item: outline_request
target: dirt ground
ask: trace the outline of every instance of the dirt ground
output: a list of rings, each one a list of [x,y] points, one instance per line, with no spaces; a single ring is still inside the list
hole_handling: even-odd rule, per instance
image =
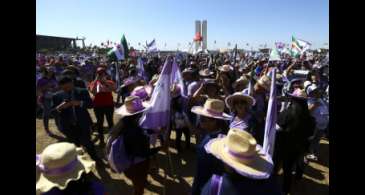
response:
[[[166,153],[160,151],[157,155],[157,164],[158,170],[151,170],[148,176],[148,185],[145,190],[144,194],[149,195],[161,194],[170,195],[185,195],[189,194],[193,181],[195,166],[195,152],[192,150],[183,150],[182,154],[178,155],[176,150],[172,147],[169,148],[172,164],[172,169],[168,163],[168,157]],[[317,162],[310,162],[306,168],[304,178],[293,186],[292,195],[325,195],[329,194],[329,141],[322,139],[320,147],[320,155]],[[125,177],[124,174],[113,173],[109,166],[102,168],[97,168],[96,175],[102,180],[105,185],[109,195],[129,194],[133,194],[132,184],[130,180]],[[53,137],[49,137],[45,132],[43,126],[42,119],[36,119],[36,151],[39,155],[47,145],[60,141],[64,136],[57,129],[52,118],[50,121],[50,131],[56,135]],[[103,148],[100,148],[98,141],[94,141],[99,156],[103,156]],[[94,122],[96,120],[92,110],[89,110]],[[195,146],[195,138],[192,136],[192,146]],[[175,140],[175,135],[173,131],[170,139]],[[115,124],[118,118],[115,114],[114,119]],[[93,135],[93,140],[96,138],[94,133]],[[107,126],[105,121],[104,126]]]

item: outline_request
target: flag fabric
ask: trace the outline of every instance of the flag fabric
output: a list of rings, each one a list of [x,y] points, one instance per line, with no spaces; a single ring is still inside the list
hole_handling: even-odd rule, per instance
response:
[[[123,49],[120,45],[116,45],[118,46],[114,46],[112,49],[111,48],[107,54],[107,56],[114,60],[124,60],[125,58]]]
[[[183,80],[182,78],[180,69],[176,61],[177,60],[175,57],[175,59],[172,66],[172,72],[171,83],[175,85],[179,86],[181,94],[182,97],[186,98],[187,96],[184,85]]]
[[[129,54],[129,49],[127,41],[125,37],[125,35],[123,35],[121,39],[121,47],[123,51],[124,57],[125,59],[128,58]]]
[[[273,156],[275,141],[276,129],[277,113],[277,109],[276,88],[276,68],[273,68],[271,72],[271,83],[270,96],[268,104],[268,108],[266,117],[265,126],[265,132],[264,136],[263,149],[265,153],[270,155],[271,157]]]
[[[124,59],[128,58],[128,52],[129,54],[127,42],[125,36],[123,35],[121,40],[121,44],[119,45],[115,45],[112,49],[108,51],[107,56],[114,60],[126,60]]]
[[[170,117],[171,94],[170,89],[171,89],[172,71],[173,62],[168,58],[167,58],[164,64],[163,68],[151,97],[150,104],[151,107],[147,110],[145,112],[142,116],[139,123],[142,128],[149,129],[158,130],[169,125]]]
[[[279,53],[277,49],[275,48],[273,48],[270,53],[269,61],[281,61],[281,58]]]
[[[118,91],[121,83],[120,80],[119,70],[119,66],[118,63],[115,63],[115,75],[116,79],[115,77],[117,89]]]
[[[158,51],[156,44],[156,42],[154,38],[153,41],[152,40],[149,44],[146,42],[147,53],[151,52],[155,52]]]
[[[147,80],[147,78],[145,74],[144,68],[144,64],[141,58],[142,57],[138,57],[137,62],[137,66],[138,76],[139,76],[145,80],[146,82]]]
[[[298,57],[298,55],[302,54],[310,48],[311,44],[309,42],[298,39],[296,39],[293,35],[292,37],[291,51],[292,56]]]

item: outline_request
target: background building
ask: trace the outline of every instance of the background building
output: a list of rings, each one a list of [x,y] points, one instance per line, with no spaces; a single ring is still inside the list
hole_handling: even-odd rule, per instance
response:
[[[62,50],[76,48],[76,41],[78,40],[82,40],[82,44],[84,48],[85,47],[85,43],[84,42],[85,38],[80,39],[78,38],[69,38],[52,36],[38,35],[36,35],[36,50],[45,49]]]

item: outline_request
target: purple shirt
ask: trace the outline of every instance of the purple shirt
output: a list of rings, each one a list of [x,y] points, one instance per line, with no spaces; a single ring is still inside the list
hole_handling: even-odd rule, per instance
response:
[[[193,82],[188,85],[188,94],[186,95],[190,96],[193,96],[194,94],[200,86],[200,82],[196,81]]]
[[[57,83],[56,79],[49,79],[45,77],[43,77],[37,81],[37,88],[41,88],[47,86],[45,90],[44,88],[43,94],[45,92],[51,91],[50,90],[55,88],[57,87]]]
[[[246,115],[244,119],[239,119],[236,117],[234,117],[230,123],[230,128],[236,128],[242,130],[248,131],[250,127],[249,121],[251,117],[251,115],[247,114],[249,115]]]

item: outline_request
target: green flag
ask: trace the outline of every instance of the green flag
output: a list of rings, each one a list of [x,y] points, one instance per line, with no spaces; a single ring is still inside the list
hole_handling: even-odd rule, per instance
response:
[[[115,46],[111,49],[108,51],[107,55],[111,60],[115,61],[120,60],[124,60],[128,58],[129,51],[127,42],[125,36],[123,35],[121,39],[121,44],[119,44]]]
[[[121,48],[123,49],[124,59],[127,59],[129,55],[129,51],[127,41],[124,34],[123,35],[121,39]]]

